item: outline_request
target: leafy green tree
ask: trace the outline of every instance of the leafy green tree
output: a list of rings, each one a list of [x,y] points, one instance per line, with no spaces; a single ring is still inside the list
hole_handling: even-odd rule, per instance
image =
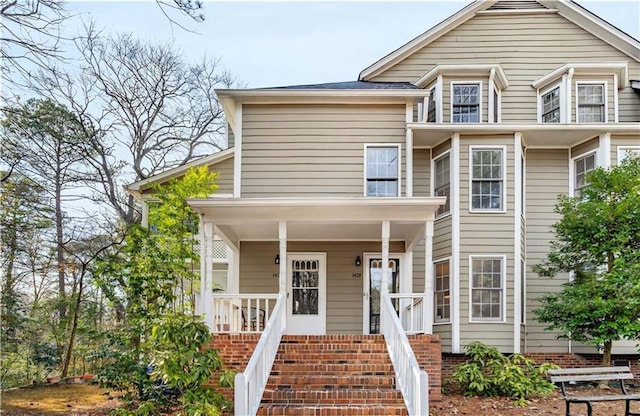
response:
[[[198,277],[194,266],[200,262],[195,237],[198,227],[198,217],[187,204],[188,198],[208,196],[214,192],[216,175],[205,167],[189,170],[184,177],[157,187],[149,217],[151,230],[132,224],[123,246],[103,261],[97,278],[108,297],[125,306],[122,329],[111,334],[113,342],[104,356],[113,363],[106,367],[99,378],[105,387],[124,392],[124,399],[131,405],[138,403],[137,410],[121,414],[153,414],[158,412],[158,407],[171,402],[165,391],[176,391],[181,398],[188,414],[215,414],[211,409],[225,406],[220,396],[202,387],[213,371],[222,365],[216,353],[206,349],[210,335],[205,325],[193,315],[193,303],[189,301],[190,292],[179,290],[185,282],[194,282]],[[166,384],[158,389],[158,380]]]
[[[540,308],[534,312],[538,320],[549,325],[546,329],[559,331],[559,337],[593,345],[603,350],[603,365],[610,365],[612,342],[621,339],[638,339],[640,333],[640,159],[627,159],[619,166],[609,169],[598,168],[587,175],[588,186],[579,197],[560,196],[555,210],[563,218],[553,226],[555,237],[545,263],[534,268],[541,276],[554,276],[560,272],[574,272],[574,278],[564,285],[560,292],[547,295],[542,298]]]

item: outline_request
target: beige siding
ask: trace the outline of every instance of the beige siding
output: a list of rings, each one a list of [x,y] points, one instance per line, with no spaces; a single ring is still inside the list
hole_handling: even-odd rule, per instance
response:
[[[440,336],[441,340],[442,352],[447,353],[451,353],[452,350],[451,345],[451,336],[452,332],[451,328],[451,324],[437,324],[433,326],[433,333]]]
[[[430,181],[431,160],[430,157],[430,149],[415,149],[413,152],[413,195],[417,197],[431,196]]]
[[[381,244],[376,242],[288,242],[288,252],[322,252],[327,254],[327,264],[326,299],[327,313],[326,322],[328,334],[361,334],[363,325],[363,280],[367,277],[353,277],[353,272],[364,272],[364,258],[362,267],[358,268],[353,264],[357,255],[361,256],[366,252],[381,252]],[[240,293],[278,293],[278,266],[274,264],[274,257],[278,250],[278,242],[242,242],[240,252]],[[390,242],[390,252],[402,252],[404,248],[404,242]]]
[[[461,342],[463,346],[474,340],[480,340],[505,352],[513,352],[514,282],[513,267],[514,255],[513,251],[514,231],[514,160],[513,137],[505,136],[490,137],[484,136],[462,136],[460,140],[460,270]],[[506,213],[469,213],[470,172],[469,171],[470,145],[493,146],[504,146],[506,157]],[[506,256],[506,289],[506,318],[504,323],[471,323],[470,297],[470,268],[469,255],[487,255]]]
[[[435,221],[434,227],[433,250],[433,258],[437,260],[438,259],[451,256],[451,238],[452,234],[451,225],[451,216],[447,214],[447,216],[440,218]]]
[[[448,139],[434,147],[432,153],[434,159],[438,157],[441,154],[451,149],[451,141],[452,140]]]
[[[362,196],[364,192],[364,143],[401,143],[402,187],[405,182],[404,164],[405,122],[405,106],[346,106],[300,105],[292,106],[278,105],[266,106],[247,105],[243,107],[242,170],[242,197],[263,197],[346,196]]]
[[[415,82],[436,65],[457,64],[501,64],[509,81],[509,88],[502,92],[502,122],[537,122],[537,103],[536,90],[531,86],[532,82],[568,62],[612,62],[629,61],[629,79],[640,79],[640,64],[608,44],[557,14],[542,14],[538,15],[523,14],[519,15],[479,15],[431,43],[376,77],[373,81],[400,81]],[[640,121],[640,97],[626,84],[619,92],[619,122]],[[449,111],[445,102],[444,111]],[[445,84],[445,93],[449,94]]]
[[[556,333],[544,330],[545,326],[536,321],[533,312],[538,305],[537,299],[549,292],[560,290],[562,284],[566,282],[568,278],[565,273],[554,278],[541,277],[536,273],[532,271],[532,267],[543,262],[549,251],[549,243],[553,238],[551,226],[561,218],[553,210],[559,194],[568,192],[568,152],[562,149],[554,150],[547,150],[529,149],[527,152],[526,181],[527,196],[526,203],[527,232],[526,236],[527,258],[526,293],[527,301],[526,352],[567,352],[568,344],[567,340],[559,340],[555,338]]]
[[[599,139],[600,138],[596,137],[579,145],[575,146],[571,149],[571,158],[575,158],[584,154],[598,149],[599,147]]]
[[[215,193],[220,194],[233,194],[234,163],[233,157],[229,158],[211,165],[210,164],[209,169],[211,172],[215,172],[219,174],[218,179],[215,181],[218,187]],[[142,191],[143,194],[147,195],[155,193],[154,188],[147,188]],[[158,184],[166,184],[168,181],[160,182]],[[185,176],[183,175],[176,178],[177,179],[181,179]]]
[[[611,140],[611,164],[615,167],[618,163],[618,146],[631,146],[640,147],[640,132],[636,135],[612,135]]]

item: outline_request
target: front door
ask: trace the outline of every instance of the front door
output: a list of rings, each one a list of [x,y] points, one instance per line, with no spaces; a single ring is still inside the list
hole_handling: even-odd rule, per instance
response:
[[[326,328],[326,253],[294,253],[287,255],[288,267],[287,292],[287,333],[301,335],[325,335]]]
[[[364,290],[364,303],[363,307],[364,315],[364,334],[380,334],[380,294],[382,286],[382,258],[370,257],[367,261],[365,285]],[[389,293],[398,293],[400,280],[400,258],[389,256],[389,274],[388,281]]]

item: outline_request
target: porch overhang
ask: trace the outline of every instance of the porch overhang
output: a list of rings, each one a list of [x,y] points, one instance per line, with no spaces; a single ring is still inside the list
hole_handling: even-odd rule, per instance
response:
[[[353,197],[355,198],[221,198],[189,199],[189,205],[197,212],[203,216],[204,221],[213,223],[218,234],[235,247],[242,240],[279,240],[279,223],[287,222],[287,239],[291,241],[323,240],[328,241],[379,241],[381,237],[380,232],[380,224],[384,221],[390,221],[390,240],[405,241],[407,245],[424,235],[425,224],[429,221],[433,221],[438,207],[445,203],[446,197],[378,198]]]
[[[550,124],[534,123],[530,124],[486,123],[463,124],[443,123],[408,123],[407,128],[413,129],[413,145],[420,147],[432,147],[451,137],[456,133],[472,135],[512,135],[518,132],[522,133],[522,137],[527,147],[532,148],[538,147],[545,148],[569,148],[605,133],[637,136],[640,132],[640,123],[618,123],[578,124],[574,123],[562,124]]]

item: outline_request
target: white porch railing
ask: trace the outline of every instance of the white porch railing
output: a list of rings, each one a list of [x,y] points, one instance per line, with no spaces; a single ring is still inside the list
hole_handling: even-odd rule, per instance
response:
[[[416,416],[425,416],[429,414],[428,397],[428,380],[426,372],[419,367],[413,351],[388,293],[383,291],[380,298],[381,318],[381,331],[384,336],[389,354],[395,371],[397,387],[402,393],[409,415]]]
[[[235,380],[235,415],[245,416],[250,415],[256,415],[267,381],[269,377],[282,336],[286,329],[286,321],[285,294],[278,294],[275,306],[261,336],[250,360],[244,372],[236,375]]]
[[[213,293],[212,309],[213,325],[212,332],[216,333],[223,332],[259,332],[263,331],[272,314],[278,294],[231,294]]]
[[[423,293],[406,294],[396,293],[389,293],[390,299],[399,305],[399,317],[401,325],[406,334],[427,333],[424,323],[425,319],[424,311],[425,299],[425,294]]]

